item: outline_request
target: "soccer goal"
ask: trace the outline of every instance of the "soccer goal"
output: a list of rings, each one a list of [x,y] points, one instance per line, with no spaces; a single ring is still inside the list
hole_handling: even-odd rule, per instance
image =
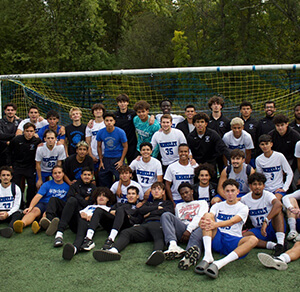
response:
[[[96,103],[103,103],[108,110],[116,110],[115,97],[122,93],[129,94],[131,107],[137,101],[143,99],[148,101],[151,105],[151,113],[159,113],[159,101],[167,98],[173,102],[173,112],[183,114],[185,106],[189,104],[195,105],[197,111],[209,112],[207,105],[208,99],[214,95],[221,95],[225,101],[224,111],[228,117],[238,116],[239,110],[239,104],[244,100],[252,102],[255,116],[259,118],[262,114],[264,100],[272,100],[276,102],[277,110],[292,117],[293,107],[300,99],[300,64],[288,64],[286,65],[266,65],[207,67],[173,68],[126,70],[79,72],[43,73],[38,74],[0,75],[1,97],[2,108],[5,103],[10,102],[16,103],[18,107],[18,114],[22,119],[27,116],[28,108],[32,105],[38,106],[43,117],[51,109],[57,110],[61,116],[61,121],[64,125],[69,122],[68,112],[71,107],[76,106],[82,109],[84,122],[88,121],[91,117],[90,107]]]

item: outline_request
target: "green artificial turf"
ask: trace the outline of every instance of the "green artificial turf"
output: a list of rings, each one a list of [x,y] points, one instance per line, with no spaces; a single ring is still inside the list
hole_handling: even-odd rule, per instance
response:
[[[193,268],[186,271],[179,270],[177,266],[179,260],[165,262],[159,266],[153,267],[145,265],[145,261],[152,251],[152,243],[130,244],[122,253],[122,259],[118,262],[111,262],[99,263],[92,257],[92,251],[78,254],[70,261],[65,261],[62,257],[62,248],[52,248],[54,237],[47,236],[44,232],[34,235],[29,227],[21,234],[15,234],[9,239],[0,237],[0,272],[1,278],[0,291],[114,291],[202,291],[299,291],[299,262],[290,263],[287,271],[280,271],[268,269],[261,265],[256,255],[263,250],[254,250],[244,259],[231,263],[220,270],[219,278],[215,280],[194,273]],[[105,231],[100,231],[94,236],[96,247],[100,248],[104,242],[107,235]],[[76,236],[68,229],[64,237],[64,242],[72,242]],[[221,256],[214,253],[216,260]],[[1,223],[0,228],[5,227]]]

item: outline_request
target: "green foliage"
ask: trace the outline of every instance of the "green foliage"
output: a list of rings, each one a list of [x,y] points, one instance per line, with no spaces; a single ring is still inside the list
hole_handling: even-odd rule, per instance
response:
[[[182,67],[187,66],[188,59],[189,61],[191,57],[190,56],[188,53],[189,47],[188,49],[187,37],[185,36],[183,31],[176,31],[175,29],[174,34],[174,36],[172,40],[172,42],[174,45],[174,58],[173,62],[176,67]]]

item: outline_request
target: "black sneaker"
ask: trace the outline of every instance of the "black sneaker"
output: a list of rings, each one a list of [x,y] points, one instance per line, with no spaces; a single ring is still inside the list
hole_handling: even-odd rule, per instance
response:
[[[102,248],[103,250],[107,250],[113,247],[114,241],[112,239],[108,238],[107,238]]]
[[[0,230],[0,234],[2,237],[9,238],[13,235],[13,229],[11,227],[7,227],[5,228],[4,228]]]
[[[62,237],[59,237],[55,238],[53,246],[55,247],[59,247],[63,246],[63,238]]]
[[[86,250],[84,251],[89,251],[95,247],[95,243],[90,239],[87,237],[85,237],[82,246],[81,244],[81,249]]]
[[[274,252],[273,256],[276,257],[280,256],[283,253],[287,250],[287,247],[286,242],[284,245],[280,244],[277,244],[274,248]]]

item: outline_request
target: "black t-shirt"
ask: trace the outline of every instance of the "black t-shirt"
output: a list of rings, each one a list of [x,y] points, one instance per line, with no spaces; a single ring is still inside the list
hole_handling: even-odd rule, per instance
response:
[[[65,135],[68,141],[68,155],[76,154],[76,147],[77,143],[81,141],[85,141],[85,133],[86,125],[82,124],[79,126],[75,126],[72,124],[69,125],[65,127],[66,133]]]
[[[75,180],[79,180],[82,172],[82,168],[85,167],[89,167],[92,171],[94,170],[94,166],[93,159],[88,155],[86,156],[84,161],[81,163],[78,162],[76,158],[76,154],[73,154],[66,159],[64,163],[64,171],[67,176],[70,180],[71,181]]]

